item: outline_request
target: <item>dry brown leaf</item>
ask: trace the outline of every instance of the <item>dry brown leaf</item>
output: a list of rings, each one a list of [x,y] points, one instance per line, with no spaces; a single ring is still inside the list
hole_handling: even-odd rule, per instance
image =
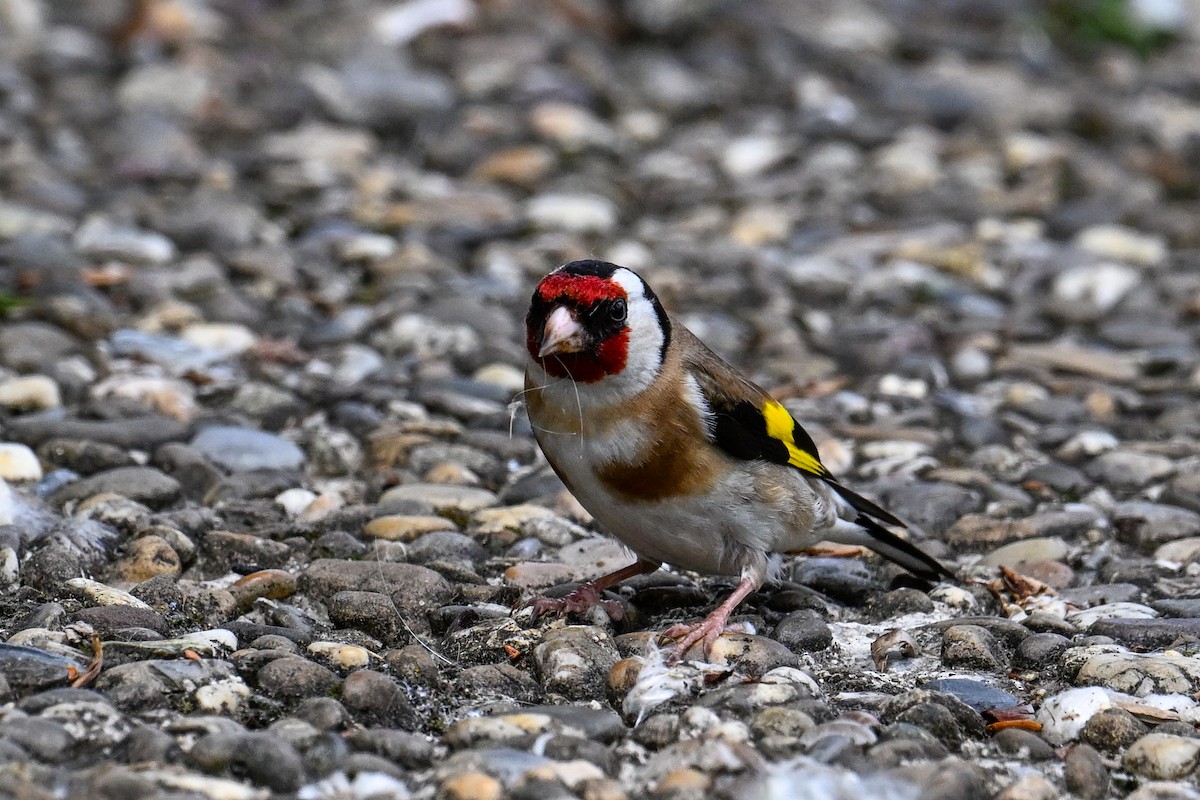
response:
[[[909,633],[902,629],[894,629],[877,638],[870,647],[870,654],[878,672],[886,671],[891,652],[896,651],[906,658],[911,658],[921,654],[921,648]]]

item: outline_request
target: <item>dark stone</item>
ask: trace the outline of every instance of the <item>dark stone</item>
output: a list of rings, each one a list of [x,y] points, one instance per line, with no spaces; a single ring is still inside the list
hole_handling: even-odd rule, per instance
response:
[[[1092,624],[1088,631],[1091,635],[1106,636],[1128,646],[1143,650],[1151,650],[1164,648],[1182,637],[1200,638],[1200,618],[1170,618],[1168,619],[1101,619]]]
[[[1064,774],[1067,789],[1084,800],[1101,800],[1108,796],[1110,781],[1108,771],[1100,754],[1088,744],[1076,744],[1066,753]]]
[[[114,638],[115,633],[122,629],[139,627],[147,628],[160,633],[169,629],[166,620],[155,611],[126,605],[108,605],[84,608],[71,615],[71,620],[91,624],[102,638]]]
[[[331,597],[338,592],[352,590],[382,593],[391,597],[401,615],[417,633],[428,632],[427,611],[440,606],[450,599],[453,592],[450,583],[436,572],[421,566],[391,562],[363,562],[329,559],[318,559],[309,565],[301,575],[299,583],[301,590],[316,597]]]
[[[792,575],[794,581],[835,599],[856,606],[861,604],[870,596],[880,590],[881,586],[872,576],[866,565],[857,560],[830,558],[811,558],[794,564]]]
[[[282,793],[293,792],[305,783],[305,775],[303,759],[295,747],[280,737],[267,732],[254,732],[243,736],[239,747],[234,754],[232,768],[233,774],[244,776],[254,783]]]
[[[933,602],[926,593],[912,588],[899,588],[871,598],[867,605],[866,611],[869,619],[876,621],[881,621],[912,613],[928,613],[934,610]]]
[[[422,734],[409,731],[386,728],[359,728],[346,737],[347,744],[356,751],[369,752],[383,757],[408,769],[423,769],[429,767],[434,760],[435,750],[433,744]]]
[[[1052,746],[1034,733],[1016,728],[1009,728],[1000,731],[993,737],[992,741],[1000,751],[1009,755],[1034,762],[1051,760],[1055,758],[1055,752]]]
[[[27,416],[11,420],[6,423],[6,435],[12,440],[35,446],[50,438],[87,439],[109,444],[128,450],[152,450],[159,445],[188,438],[192,432],[190,426],[169,418],[156,415],[108,420],[86,420],[62,418],[54,412],[32,416]]]
[[[1110,708],[1101,711],[1088,719],[1080,733],[1080,739],[1101,751],[1116,752],[1127,747],[1147,732],[1148,728],[1129,712],[1118,708]]]
[[[174,502],[180,496],[180,484],[174,479],[151,467],[127,466],[104,471],[68,484],[52,494],[48,501],[59,506],[69,501],[83,499],[100,493],[114,493],[144,504],[152,508],[161,508]]]
[[[1062,654],[1070,645],[1070,640],[1065,636],[1055,633],[1035,633],[1026,638],[1017,646],[1013,661],[1015,667],[1029,669],[1040,669],[1056,662]]]
[[[83,475],[89,475],[121,467],[131,466],[135,463],[128,450],[114,445],[88,440],[54,438],[44,442],[38,447],[37,452],[40,458],[52,465],[70,470]]]
[[[257,674],[258,685],[267,695],[281,699],[298,699],[331,694],[341,685],[341,680],[330,669],[297,656],[285,656],[273,660],[261,667]]]
[[[346,708],[358,719],[366,724],[413,730],[416,726],[416,718],[409,698],[400,686],[390,677],[374,671],[363,669],[351,673],[343,682],[341,699]]]
[[[9,740],[39,760],[54,763],[58,763],[68,760],[72,755],[72,747],[73,739],[64,726],[54,720],[29,717],[16,716],[7,718],[0,722],[0,738]]]
[[[831,628],[819,612],[809,609],[805,609],[791,612],[779,622],[772,634],[773,638],[794,652],[812,652],[826,649],[832,644],[833,636]]]
[[[1008,660],[995,637],[987,629],[974,625],[956,625],[946,629],[943,636],[941,657],[945,666],[999,672],[1007,664]]]
[[[408,640],[408,634],[392,600],[388,595],[377,592],[353,591],[343,591],[333,595],[328,605],[331,621],[340,626],[359,629],[392,645]]]
[[[1010,708],[1019,704],[1019,699],[1010,693],[982,682],[964,678],[943,678],[930,681],[921,687],[925,690],[953,695],[977,711],[982,712],[993,709]]]

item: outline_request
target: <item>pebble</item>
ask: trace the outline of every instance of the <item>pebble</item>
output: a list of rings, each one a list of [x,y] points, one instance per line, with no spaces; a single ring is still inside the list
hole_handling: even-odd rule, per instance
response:
[[[37,456],[28,446],[16,443],[0,443],[0,478],[9,481],[37,481],[42,479],[43,475],[42,468]]]
[[[592,194],[543,194],[531,199],[525,209],[526,216],[533,225],[541,228],[561,230],[578,234],[596,234],[607,233],[616,227],[618,220],[618,209],[612,201],[604,197]]]
[[[942,660],[947,666],[996,672],[1001,671],[1007,661],[996,638],[987,629],[974,625],[955,625],[944,630],[942,644]]]
[[[1200,514],[1186,509],[1146,502],[1134,501],[1116,504],[1112,512],[1112,523],[1119,537],[1145,552],[1150,552],[1164,543],[1189,537],[1200,536]]]
[[[1108,771],[1100,754],[1093,748],[1085,744],[1077,744],[1069,749],[1064,760],[1064,775],[1067,789],[1085,800],[1100,800],[1108,795],[1110,780]]]
[[[257,470],[297,470],[304,464],[305,456],[297,445],[276,435],[248,428],[228,426],[212,426],[200,431],[189,444],[192,449],[219,466],[231,472],[247,472]]]
[[[457,527],[452,521],[443,517],[433,516],[393,515],[385,515],[372,520],[363,527],[363,536],[390,541],[411,542],[430,533],[444,531],[455,531]]]
[[[1138,284],[1140,277],[1136,270],[1118,263],[1102,262],[1067,269],[1057,275],[1050,290],[1054,302],[1052,313],[1076,322],[1084,322],[1098,320],[1110,311]]]
[[[118,226],[98,215],[89,218],[75,231],[73,243],[79,254],[98,259],[114,259],[156,265],[162,265],[174,259],[177,254],[175,244],[168,238],[159,234],[130,227]]]
[[[335,559],[319,559],[312,562],[301,574],[299,580],[300,590],[330,598],[342,591],[370,591],[390,596],[402,617],[418,630],[426,628],[426,613],[449,600],[452,590],[447,580],[432,570],[416,565],[387,562],[364,562]]]
[[[1200,664],[1193,659],[1173,652],[1145,653],[1133,653],[1118,647],[1114,652],[1097,652],[1086,657],[1075,676],[1075,683],[1082,685],[1101,686],[1121,692],[1142,696],[1153,693],[1192,693],[1200,683]]]
[[[1080,739],[1101,751],[1108,752],[1115,752],[1123,750],[1147,732],[1147,727],[1130,713],[1120,708],[1108,708],[1097,713],[1088,720],[1080,732]]]
[[[285,656],[267,662],[258,671],[256,678],[258,686],[269,696],[286,700],[298,700],[309,697],[327,695],[340,687],[342,682],[335,673],[325,667],[303,658],[292,656]]]
[[[609,672],[620,657],[615,644],[604,630],[590,626],[571,626],[549,632],[533,653],[536,672],[547,691],[572,700],[586,699],[603,694]]]
[[[1068,689],[1045,699],[1037,713],[1036,719],[1042,726],[1041,734],[1050,744],[1059,745],[1077,739],[1087,722],[1097,714],[1114,707],[1109,692],[1104,689],[1096,687]]]
[[[1147,733],[1129,746],[1122,759],[1122,766],[1134,774],[1153,780],[1178,780],[1193,774],[1200,763],[1200,739],[1157,733]]]
[[[781,620],[772,633],[772,637],[795,652],[809,652],[823,650],[833,643],[833,634],[828,624],[819,613],[810,609],[803,609],[789,614]]]
[[[416,501],[429,504],[441,514],[458,515],[468,515],[481,509],[497,505],[498,499],[494,493],[485,489],[450,485],[417,483],[399,486],[389,489],[380,497],[378,507],[384,512],[390,505]]]
[[[342,684],[341,699],[346,708],[363,723],[411,730],[416,724],[416,717],[407,694],[391,677],[368,669],[359,669],[350,673]]]
[[[1011,693],[979,681],[963,678],[942,678],[927,682],[921,687],[929,691],[946,693],[956,697],[980,713],[993,709],[1011,708],[1019,704],[1018,698]]]
[[[50,496],[51,503],[59,504],[105,494],[114,494],[156,509],[169,505],[178,498],[181,490],[179,482],[173,478],[152,467],[128,466],[103,471],[68,484]]]
[[[59,385],[52,379],[44,375],[27,375],[14,377],[0,381],[0,406],[17,412],[30,411],[42,411],[57,408],[63,404]]]
[[[1017,568],[1030,562],[1061,560],[1066,557],[1068,550],[1066,542],[1059,538],[1035,537],[1004,545],[985,555],[978,563],[984,566],[1006,566],[1012,568]]]
[[[1140,233],[1127,227],[1115,225],[1097,225],[1081,231],[1074,241],[1075,246],[1101,257],[1110,258],[1142,266],[1153,266],[1162,262],[1167,256],[1166,244],[1160,237]]]

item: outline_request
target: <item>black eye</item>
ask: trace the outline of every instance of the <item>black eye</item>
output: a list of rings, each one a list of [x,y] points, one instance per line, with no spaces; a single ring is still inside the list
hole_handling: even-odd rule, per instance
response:
[[[625,321],[627,314],[627,306],[625,300],[618,299],[612,302],[610,309],[610,315],[613,320],[619,322]]]

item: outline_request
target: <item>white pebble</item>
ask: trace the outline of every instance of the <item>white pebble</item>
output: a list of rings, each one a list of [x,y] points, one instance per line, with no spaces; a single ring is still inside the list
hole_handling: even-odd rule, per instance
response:
[[[1069,439],[1059,448],[1057,455],[1067,460],[1075,460],[1087,457],[1094,457],[1114,449],[1119,445],[1119,440],[1111,433],[1101,430],[1086,430],[1076,434]]]
[[[1042,737],[1052,744],[1057,745],[1076,739],[1084,726],[1090,718],[1101,711],[1112,708],[1114,704],[1107,690],[1097,687],[1087,687],[1069,689],[1045,700],[1035,719],[1044,726],[1041,732]]]
[[[1104,262],[1073,267],[1060,273],[1053,282],[1052,291],[1054,299],[1062,302],[1082,305],[1095,314],[1102,314],[1114,308],[1140,281],[1140,275],[1131,268],[1117,263]]]
[[[607,198],[596,194],[562,194],[541,195],[530,200],[526,207],[526,216],[537,227],[547,229],[557,229],[575,233],[602,233],[610,231],[616,227],[618,220],[618,210],[615,204]]]
[[[1086,229],[1077,236],[1074,242],[1075,246],[1104,257],[1144,266],[1151,266],[1162,262],[1167,256],[1167,248],[1162,236],[1144,234],[1127,227],[1116,225],[1098,225]]]
[[[40,480],[44,475],[38,458],[28,446],[17,443],[0,443],[0,478],[12,481],[32,481]]]
[[[230,714],[236,712],[244,702],[253,696],[253,691],[239,678],[233,677],[215,681],[200,687],[196,690],[194,696],[199,709],[212,714]]]
[[[26,375],[0,381],[0,406],[16,410],[42,410],[59,407],[61,403],[61,396],[58,386],[51,378],[41,375]]]
[[[195,346],[220,352],[227,355],[235,355],[247,351],[256,344],[258,336],[246,326],[232,323],[198,323],[189,326],[182,331],[181,338]]]
[[[316,493],[306,489],[297,487],[283,491],[275,497],[274,502],[283,508],[286,514],[291,517],[295,517],[302,513],[317,497]]]
[[[753,178],[765,172],[780,162],[788,153],[788,146],[778,137],[767,135],[752,135],[735,139],[726,147],[721,159],[721,167],[726,174],[735,179]]]

